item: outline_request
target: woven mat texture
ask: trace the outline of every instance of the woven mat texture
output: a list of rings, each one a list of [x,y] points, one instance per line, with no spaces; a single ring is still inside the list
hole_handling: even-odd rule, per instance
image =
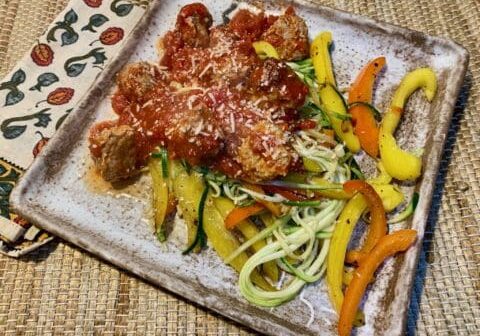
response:
[[[420,262],[409,314],[408,333],[423,335],[480,335],[480,278],[479,274],[480,254],[480,58],[480,0],[426,0],[374,1],[352,0],[316,1],[320,3],[432,34],[455,39],[470,51],[471,57],[469,69],[448,136],[428,226],[428,232]],[[55,242],[19,260],[0,257],[0,335],[88,335],[92,334],[185,335],[250,335],[251,331],[150,285],[66,243]],[[68,0],[0,0],[0,76],[5,75],[15,64],[65,5]]]

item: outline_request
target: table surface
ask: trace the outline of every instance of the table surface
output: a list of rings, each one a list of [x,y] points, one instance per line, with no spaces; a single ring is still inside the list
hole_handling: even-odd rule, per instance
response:
[[[432,34],[452,38],[470,51],[470,65],[449,131],[435,192],[424,244],[411,301],[408,323],[408,333],[426,335],[480,335],[480,196],[480,126],[480,8],[479,0],[415,0],[387,1],[346,0],[328,1],[311,1]],[[179,335],[249,335],[253,333],[237,324],[155,287],[96,258],[66,243],[56,241],[20,259],[12,259],[0,255],[0,335],[100,334]],[[2,0],[0,4],[0,77],[6,74],[31,46],[46,27],[67,4],[68,0]]]

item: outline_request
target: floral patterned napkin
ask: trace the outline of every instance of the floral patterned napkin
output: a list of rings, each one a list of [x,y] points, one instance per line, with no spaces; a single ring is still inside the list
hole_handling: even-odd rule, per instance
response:
[[[0,252],[12,256],[20,256],[53,239],[48,234],[39,230],[11,212],[9,206],[9,195],[19,177],[30,165],[35,157],[92,85],[111,57],[119,51],[126,37],[144,13],[144,8],[128,0],[72,0],[19,63],[0,83]]]

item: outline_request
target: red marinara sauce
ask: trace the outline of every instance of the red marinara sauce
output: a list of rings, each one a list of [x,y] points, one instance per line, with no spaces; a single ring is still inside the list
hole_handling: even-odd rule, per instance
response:
[[[117,78],[118,89],[112,98],[112,106],[119,118],[116,125],[130,125],[134,130],[138,166],[142,165],[156,146],[166,147],[171,157],[184,159],[193,165],[204,165],[213,167],[232,177],[251,177],[260,168],[273,170],[272,174],[286,174],[289,164],[294,164],[285,134],[295,130],[298,117],[297,109],[303,105],[308,89],[284,62],[271,59],[261,60],[256,54],[252,45],[271,25],[277,18],[240,10],[227,26],[211,27],[212,19],[206,8],[200,4],[193,4],[183,8],[178,15],[175,29],[167,33],[163,38],[164,54],[158,65],[144,62],[131,65],[122,71]],[[95,145],[95,134],[108,127],[113,127],[113,121],[95,125],[90,137],[91,144]],[[90,146],[93,157],[100,155],[98,146]]]

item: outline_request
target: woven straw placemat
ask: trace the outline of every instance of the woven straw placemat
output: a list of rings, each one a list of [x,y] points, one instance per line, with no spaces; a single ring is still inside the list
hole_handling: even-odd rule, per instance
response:
[[[480,126],[480,2],[476,0],[420,0],[376,1],[356,0],[318,1],[323,4],[436,35],[449,37],[459,42],[470,51],[471,57],[469,70],[448,135],[424,245],[411,302],[408,329],[408,334],[435,335],[480,335],[480,196]],[[165,335],[250,335],[251,331],[150,285],[133,276],[121,271],[70,245],[62,242],[48,245],[19,260],[0,256],[0,335],[112,334]],[[56,15],[66,4],[68,0],[0,0],[0,77],[4,76],[23,55]]]

